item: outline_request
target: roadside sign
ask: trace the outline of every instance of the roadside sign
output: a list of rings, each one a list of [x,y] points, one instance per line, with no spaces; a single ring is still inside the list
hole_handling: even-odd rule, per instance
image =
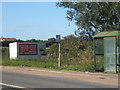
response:
[[[58,65],[60,68],[61,64],[60,55],[61,54],[60,49],[60,47],[61,35],[56,35],[56,42],[57,42],[59,46],[58,51]]]
[[[56,42],[60,42],[61,40],[61,36],[60,35],[56,35]]]

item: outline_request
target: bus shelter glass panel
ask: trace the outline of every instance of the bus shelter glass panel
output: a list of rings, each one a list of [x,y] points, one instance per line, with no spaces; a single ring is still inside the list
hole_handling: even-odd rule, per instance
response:
[[[105,56],[105,72],[116,72],[116,38],[114,37],[106,37],[105,40],[105,46],[104,50]]]
[[[103,71],[104,69],[104,41],[103,40],[105,39],[101,38],[97,38],[99,39],[94,39],[94,53],[95,57],[94,55],[95,66],[95,70],[98,71]]]
[[[95,39],[94,44],[95,54],[100,54],[98,55],[102,54],[103,56],[104,52],[104,41],[103,40],[105,39]]]
[[[104,55],[95,55],[95,61],[96,59],[95,64],[96,64],[95,69],[97,71],[104,71]]]

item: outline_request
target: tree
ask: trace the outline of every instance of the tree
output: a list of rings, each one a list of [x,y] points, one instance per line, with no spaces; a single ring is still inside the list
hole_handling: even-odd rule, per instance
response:
[[[12,43],[16,41],[3,41],[1,42],[2,44],[1,43],[2,47],[9,47],[9,43]]]
[[[22,40],[18,39],[16,40],[14,41],[16,42],[25,42]]]
[[[54,38],[49,38],[47,42],[46,43],[46,47],[48,47],[55,43],[56,43],[56,39]]]
[[[31,40],[26,40],[26,42],[45,42],[42,40],[30,39]]]
[[[86,37],[91,37],[92,39],[92,36],[99,32],[103,31],[107,31],[120,30],[120,2],[82,2],[76,1],[78,2],[59,2],[55,4],[59,7],[62,7],[67,8],[67,19],[71,21],[74,20],[76,25],[78,26],[78,28],[75,32],[76,35],[79,35],[84,37],[88,36]]]
[[[26,42],[37,42],[37,40],[35,39],[29,39],[31,40],[26,40]]]

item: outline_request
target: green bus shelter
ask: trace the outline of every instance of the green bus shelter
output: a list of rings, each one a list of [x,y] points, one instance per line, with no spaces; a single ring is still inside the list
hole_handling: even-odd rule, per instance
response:
[[[115,73],[120,72],[120,31],[111,31],[109,32],[101,32],[97,34],[94,36],[93,37],[93,46],[94,62],[95,70],[98,71],[110,72]]]

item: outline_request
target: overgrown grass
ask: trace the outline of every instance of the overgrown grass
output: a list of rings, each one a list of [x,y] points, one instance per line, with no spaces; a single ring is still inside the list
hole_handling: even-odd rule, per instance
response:
[[[55,68],[57,65],[54,63],[49,63],[51,62],[45,63],[47,62],[41,62],[29,60],[24,60],[26,59],[22,60],[4,60],[2,61],[2,65],[7,66],[22,66],[35,67],[49,68]]]
[[[23,66],[32,67],[45,68],[59,70],[67,70],[82,71],[87,71],[94,72],[94,69],[84,65],[63,65],[60,67],[58,67],[57,61],[56,63],[48,61],[46,61],[44,57],[41,61],[41,59],[24,59],[10,60],[7,59],[2,61],[2,65],[7,66]],[[43,61],[44,59],[45,61]]]

